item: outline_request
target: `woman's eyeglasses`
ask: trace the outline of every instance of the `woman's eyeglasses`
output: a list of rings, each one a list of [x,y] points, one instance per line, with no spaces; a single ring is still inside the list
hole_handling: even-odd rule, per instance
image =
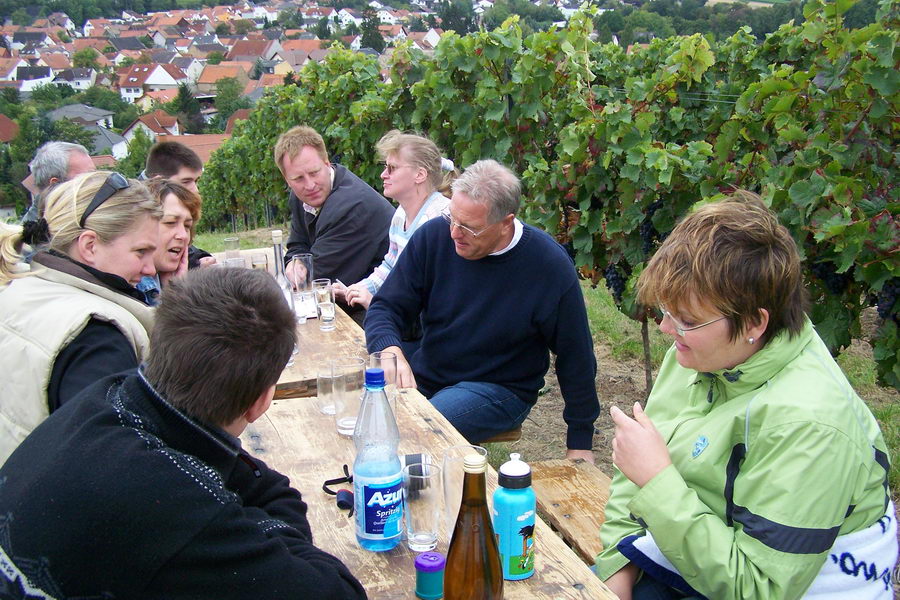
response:
[[[684,337],[686,332],[696,330],[707,326],[727,318],[726,315],[695,326],[686,326],[680,323],[664,306],[660,305],[658,308],[664,318],[669,318],[679,336]]]
[[[389,176],[393,175],[396,170],[400,168],[407,167],[413,167],[413,165],[397,164],[384,163],[384,170],[386,170]]]
[[[80,228],[85,228],[86,219],[100,206],[119,191],[130,187],[128,180],[121,174],[117,172],[111,172],[104,183],[96,193],[81,217],[79,223]]]

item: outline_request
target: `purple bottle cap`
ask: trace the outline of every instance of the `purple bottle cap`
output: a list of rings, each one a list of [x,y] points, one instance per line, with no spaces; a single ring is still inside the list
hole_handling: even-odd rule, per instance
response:
[[[436,572],[444,569],[446,560],[443,554],[438,552],[425,552],[418,555],[415,560],[415,567],[417,571],[430,572]]]

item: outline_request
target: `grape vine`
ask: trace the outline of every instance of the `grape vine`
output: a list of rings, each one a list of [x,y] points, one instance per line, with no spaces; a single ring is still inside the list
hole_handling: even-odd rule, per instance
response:
[[[504,162],[522,176],[525,198],[520,217],[550,232],[573,252],[578,270],[596,285],[604,278],[622,312],[635,318],[647,318],[647,311],[635,303],[634,284],[646,262],[679,219],[696,205],[743,187],[758,192],[796,239],[804,262],[814,324],[831,351],[838,352],[861,334],[860,315],[875,295],[881,321],[873,340],[880,381],[900,388],[900,345],[898,341],[896,293],[900,247],[900,164],[900,0],[880,0],[877,23],[858,29],[844,29],[841,19],[854,0],[808,0],[802,25],[784,25],[759,44],[746,28],[716,43],[699,34],[656,40],[628,55],[618,46],[590,41],[592,10],[576,14],[565,28],[524,36],[515,16],[493,31],[479,31],[462,37],[448,32],[430,57],[402,43],[390,59],[385,82],[376,59],[337,48],[323,62],[306,65],[296,86],[272,88],[211,161],[201,182],[206,225],[223,226],[231,214],[260,214],[271,204],[287,217],[286,187],[270,156],[278,133],[304,122],[323,132],[329,151],[375,187],[380,186],[374,144],[391,127],[427,133],[460,168],[488,156]]]

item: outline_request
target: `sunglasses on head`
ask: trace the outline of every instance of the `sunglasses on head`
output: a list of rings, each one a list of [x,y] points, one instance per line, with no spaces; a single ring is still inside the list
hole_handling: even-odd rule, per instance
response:
[[[82,229],[85,228],[86,219],[100,206],[117,192],[130,187],[128,180],[121,174],[117,172],[111,172],[104,183],[96,193],[85,211],[80,218],[79,225]]]

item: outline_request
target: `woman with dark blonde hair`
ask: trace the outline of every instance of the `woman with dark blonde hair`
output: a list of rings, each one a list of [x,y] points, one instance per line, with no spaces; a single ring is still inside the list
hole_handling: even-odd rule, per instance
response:
[[[796,242],[755,194],[739,192],[727,200],[703,205],[679,223],[651,260],[637,283],[640,303],[660,307],[661,330],[675,341],[663,361],[645,410],[635,403],[633,419],[614,406],[613,460],[617,467],[601,533],[604,549],[597,559],[597,573],[621,599],[708,598],[712,599],[891,598],[890,572],[897,558],[896,517],[887,486],[889,463],[885,443],[875,418],[849,384],[805,314],[806,299]]]
[[[384,163],[384,169],[381,174],[384,187],[384,196],[393,200],[399,205],[392,219],[389,230],[389,247],[383,261],[368,277],[345,288],[339,285],[335,289],[336,294],[344,297],[349,305],[358,305],[367,309],[373,297],[389,274],[413,233],[425,222],[440,215],[449,204],[449,198],[445,196],[456,173],[454,165],[442,156],[436,144],[426,137],[393,130],[381,137],[376,147],[379,156]]]
[[[4,392],[0,397],[0,462],[4,461],[21,440],[51,412],[92,383],[108,375],[137,366],[148,348],[148,333],[152,325],[152,310],[145,304],[143,295],[134,287],[144,275],[154,274],[153,255],[159,235],[160,207],[143,184],[116,173],[100,172],[85,173],[54,188],[46,197],[43,218],[22,228],[4,225],[0,231],[0,317],[0,370],[4,375]],[[24,243],[38,249],[29,267],[21,261]]]
[[[154,178],[147,182],[150,191],[160,203],[163,213],[160,223],[160,232],[158,246],[154,254],[155,275],[143,277],[136,287],[145,294],[147,302],[152,305],[157,304],[159,293],[172,277],[185,274],[188,269],[189,248],[194,238],[196,225],[201,217],[201,198],[189,188],[168,179]]]

